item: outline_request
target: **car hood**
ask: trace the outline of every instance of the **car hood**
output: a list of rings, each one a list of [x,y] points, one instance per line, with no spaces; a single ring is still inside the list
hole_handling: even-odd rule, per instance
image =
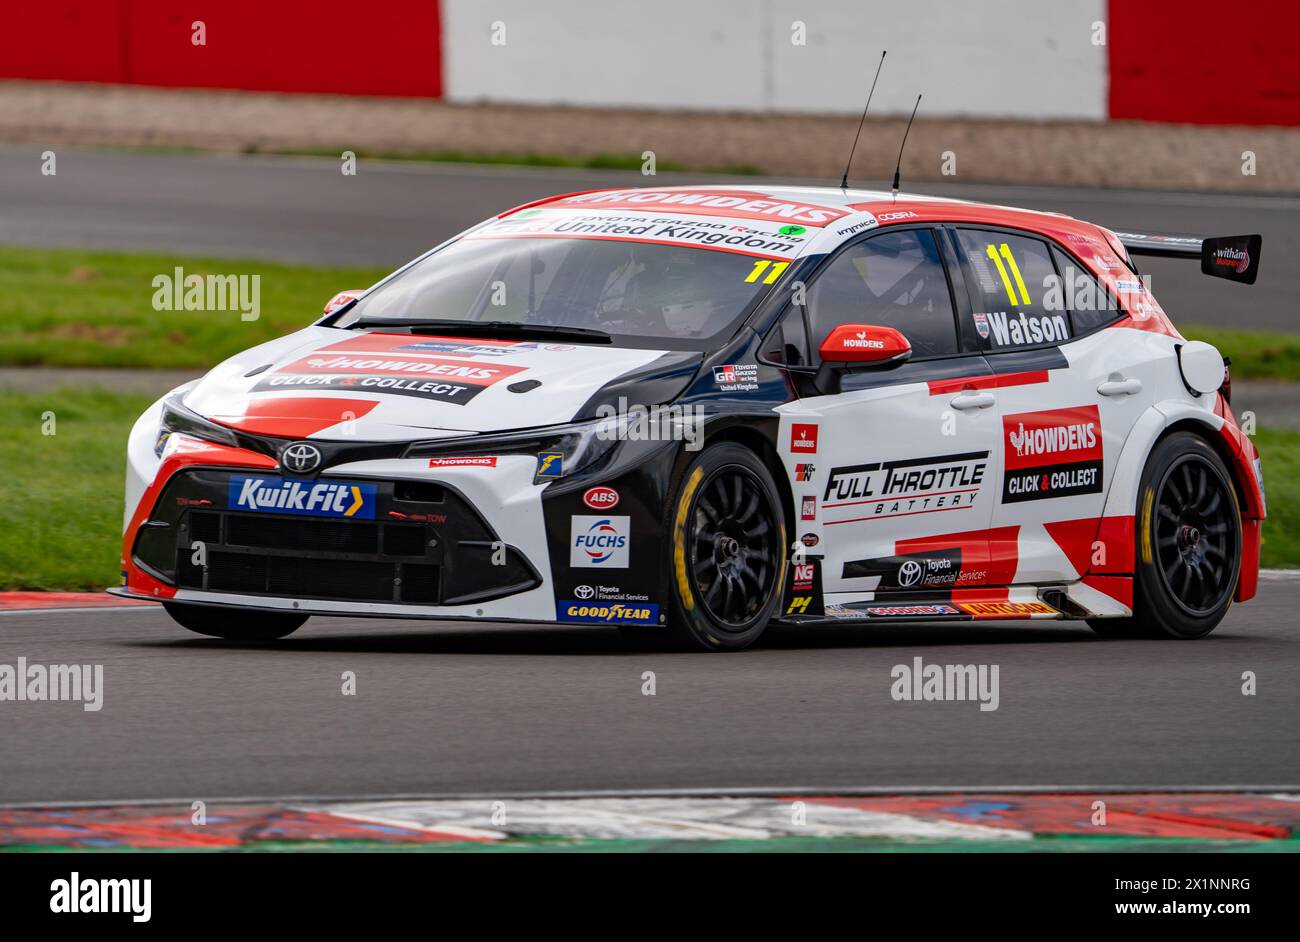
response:
[[[291,438],[394,440],[450,436],[552,425],[589,417],[590,403],[602,399],[602,390],[617,389],[631,403],[649,406],[668,401],[683,388],[698,367],[702,355],[599,345],[453,337],[313,327],[244,352],[218,366],[184,394],[186,406],[217,422],[252,433]],[[636,398],[639,390],[654,400]]]

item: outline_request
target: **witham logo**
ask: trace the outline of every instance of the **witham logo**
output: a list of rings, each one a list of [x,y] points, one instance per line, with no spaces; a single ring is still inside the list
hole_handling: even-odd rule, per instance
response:
[[[257,512],[266,512],[299,515],[374,519],[376,512],[376,486],[372,484],[343,482],[307,482],[270,478],[235,476],[229,482],[228,501],[229,509]]]
[[[629,564],[629,548],[630,518],[626,516],[598,516],[576,515],[572,517],[570,566],[574,567],[593,568],[627,568]]]

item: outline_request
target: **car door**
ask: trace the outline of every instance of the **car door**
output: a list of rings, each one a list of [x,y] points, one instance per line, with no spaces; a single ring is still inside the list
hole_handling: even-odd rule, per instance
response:
[[[962,256],[977,329],[993,373],[1013,379],[998,389],[998,445],[1002,469],[993,511],[992,529],[1018,536],[1005,547],[1015,553],[1013,583],[1034,584],[1074,581],[1086,572],[1096,550],[1094,544],[1116,460],[1132,426],[1152,400],[1153,383],[1142,383],[1149,355],[1140,342],[1125,342],[1120,332],[1099,329],[1119,316],[1113,304],[1095,311],[1071,310],[1090,276],[1080,263],[1058,272],[1057,262],[1073,263],[1069,256],[1040,237],[1006,230],[959,227],[954,232]]]
[[[941,598],[954,587],[983,584],[989,578],[987,529],[993,504],[995,470],[991,455],[998,433],[995,396],[984,387],[990,371],[972,343],[959,340],[954,292],[948,276],[956,257],[930,227],[914,227],[877,232],[840,250],[810,279],[805,304],[786,315],[803,318],[814,367],[819,344],[836,325],[858,323],[894,327],[907,337],[914,353],[907,363],[892,370],[850,373],[838,394],[824,395],[814,390],[782,408],[781,445],[788,464],[801,543],[807,555],[821,558],[823,588],[828,605],[902,593]]]

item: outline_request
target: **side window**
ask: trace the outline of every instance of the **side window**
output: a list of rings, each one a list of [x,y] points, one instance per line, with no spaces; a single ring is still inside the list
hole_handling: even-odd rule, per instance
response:
[[[763,356],[770,361],[793,367],[809,365],[809,357],[803,307],[792,303],[783,315],[777,327],[768,336]]]
[[[1070,312],[1073,333],[1077,336],[1088,333],[1119,319],[1124,313],[1119,307],[1117,299],[1111,292],[1106,290],[1087,269],[1054,245],[1052,251],[1057,267],[1061,274],[1063,299]]]
[[[958,347],[949,285],[932,231],[925,229],[880,233],[843,251],[810,284],[807,295],[811,346],[816,350],[832,328],[845,323],[861,323],[892,327],[902,332],[912,345],[915,358],[956,354]]]
[[[995,231],[961,228],[957,233],[967,269],[976,330],[990,353],[1066,342],[1071,337],[1067,313],[1057,292],[1057,273],[1046,243],[1038,239]]]

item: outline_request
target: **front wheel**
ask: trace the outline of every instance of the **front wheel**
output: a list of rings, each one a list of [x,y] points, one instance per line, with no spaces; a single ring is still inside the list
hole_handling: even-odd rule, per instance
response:
[[[1241,561],[1241,522],[1236,492],[1223,461],[1208,443],[1192,433],[1177,432],[1158,442],[1148,460],[1139,490],[1135,532],[1134,617],[1089,623],[1102,636],[1148,636],[1193,639],[1207,635],[1219,624],[1231,605],[1239,577]]]
[[[740,650],[752,644],[765,628],[779,602],[786,563],[786,527],[775,483],[766,465],[751,451],[735,443],[724,443],[708,448],[688,466],[671,505],[669,558],[671,607],[670,628],[678,638],[708,650]]]
[[[164,609],[180,625],[197,633],[229,640],[248,641],[271,641],[287,636],[306,622],[308,616],[303,614],[267,612],[203,606],[172,602],[163,602]]]

